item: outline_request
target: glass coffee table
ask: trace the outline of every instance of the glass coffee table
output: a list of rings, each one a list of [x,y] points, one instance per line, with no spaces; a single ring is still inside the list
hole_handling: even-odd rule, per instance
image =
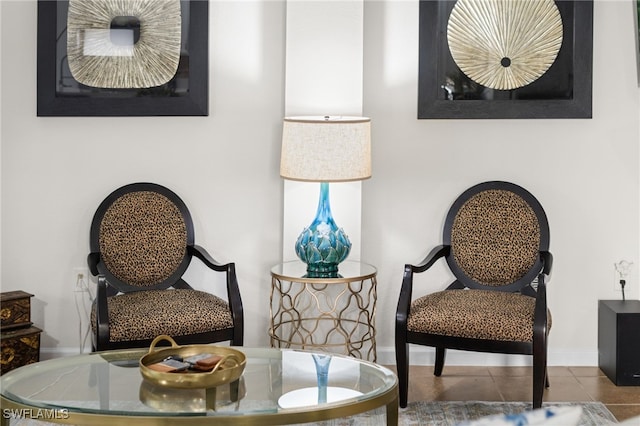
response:
[[[11,418],[18,417],[30,418],[53,423],[85,425],[122,424],[124,416],[128,425],[179,425],[188,424],[245,425],[274,425],[315,422],[361,414],[383,416],[383,412],[366,413],[381,407],[386,407],[386,425],[398,425],[397,378],[392,371],[367,361],[331,353],[327,384],[320,383],[312,353],[303,351],[281,349],[237,348],[247,355],[247,365],[240,380],[210,389],[181,389],[167,388],[144,380],[141,375],[138,360],[149,352],[145,349],[109,351],[58,358],[28,365],[9,372],[0,377],[0,387],[2,407],[1,425],[8,425]]]

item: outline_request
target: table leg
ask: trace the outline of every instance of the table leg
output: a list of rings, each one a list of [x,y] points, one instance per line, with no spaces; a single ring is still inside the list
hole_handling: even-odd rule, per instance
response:
[[[230,388],[230,398],[231,402],[238,402],[239,400],[239,395],[240,379],[237,379],[229,384]]]
[[[216,387],[211,387],[213,388],[207,388],[205,389],[206,409],[209,410],[215,411],[216,409]]]
[[[398,403],[398,399],[396,396],[391,402],[386,405],[386,410],[387,426],[398,426],[398,422],[399,418],[398,411],[399,408]]]

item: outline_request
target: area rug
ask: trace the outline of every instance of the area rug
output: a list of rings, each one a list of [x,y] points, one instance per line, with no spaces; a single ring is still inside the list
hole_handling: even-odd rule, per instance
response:
[[[531,409],[531,403],[525,402],[480,402],[476,401],[456,402],[410,402],[407,407],[399,410],[399,426],[444,426],[455,425],[461,422],[472,420],[487,416],[499,414],[514,414],[523,412]],[[544,403],[543,406],[553,406],[582,405],[583,411],[579,426],[603,426],[617,424],[616,419],[602,402],[568,402],[566,403]],[[366,414],[320,423],[324,426],[363,426],[386,425],[384,409],[379,409]]]
[[[465,421],[473,420],[483,417],[498,414],[514,414],[523,412],[531,409],[531,403],[523,402],[480,402],[476,401],[456,402],[421,402],[410,402],[406,408],[399,410],[399,426],[450,426]],[[583,411],[579,426],[605,426],[617,423],[616,419],[602,402],[572,402],[570,403],[546,403],[542,406],[579,405],[583,407]],[[384,407],[364,414],[343,419],[339,419],[318,423],[319,426],[371,426],[386,425],[386,415]],[[52,425],[49,423],[26,419],[10,421],[11,426],[39,426]]]

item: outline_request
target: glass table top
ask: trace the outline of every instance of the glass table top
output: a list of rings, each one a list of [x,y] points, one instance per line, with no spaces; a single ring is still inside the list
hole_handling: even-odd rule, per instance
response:
[[[272,267],[271,271],[272,275],[282,278],[286,280],[312,282],[330,282],[335,281],[340,282],[349,281],[353,281],[371,278],[376,275],[377,271],[375,267],[369,264],[357,261],[350,260],[346,260],[339,264],[337,274],[330,276],[324,276],[314,277],[309,275],[306,270],[307,265],[299,260],[292,261],[281,263]]]
[[[393,372],[381,366],[354,358],[332,354],[328,372],[327,402],[319,405],[316,400],[318,385],[315,364],[311,353],[305,351],[240,347],[247,357],[247,364],[242,376],[235,386],[227,384],[214,388],[213,397],[203,389],[175,389],[148,382],[141,376],[138,361],[148,350],[130,350],[110,351],[52,359],[16,369],[0,377],[1,396],[12,402],[36,408],[51,409],[65,409],[72,413],[80,413],[137,416],[206,416],[253,415],[314,410],[319,408],[364,403],[395,391],[397,380]]]

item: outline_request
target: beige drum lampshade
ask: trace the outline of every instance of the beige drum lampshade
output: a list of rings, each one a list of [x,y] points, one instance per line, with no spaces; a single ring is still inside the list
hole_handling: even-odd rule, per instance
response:
[[[288,117],[284,119],[282,143],[280,175],[284,178],[292,180],[318,182],[339,182],[363,180],[371,177],[371,148],[370,119],[365,117],[357,117],[311,116],[309,117]]]

